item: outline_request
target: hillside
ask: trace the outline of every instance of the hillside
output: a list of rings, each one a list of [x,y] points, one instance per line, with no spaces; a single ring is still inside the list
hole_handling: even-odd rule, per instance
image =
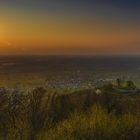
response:
[[[129,140],[133,139],[138,140],[140,136],[140,96],[139,91],[136,93],[125,93],[119,92],[115,89],[121,89],[121,87],[118,88],[117,86],[111,83],[109,85],[108,83],[104,85],[91,88],[80,89],[69,91],[61,91],[55,90],[51,91],[46,88],[42,87],[38,87],[27,93],[27,92],[11,89],[1,88],[0,91],[0,139],[3,140],[82,140],[94,140],[92,139],[99,140],[105,139],[110,140]],[[127,88],[122,90],[132,90],[130,87],[131,83]],[[134,91],[136,88],[133,87]]]

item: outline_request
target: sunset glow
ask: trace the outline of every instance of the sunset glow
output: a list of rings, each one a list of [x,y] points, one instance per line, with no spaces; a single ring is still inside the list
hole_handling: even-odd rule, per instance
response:
[[[36,1],[30,0],[29,2],[26,0],[25,1],[9,0],[6,1],[2,0],[0,3],[0,22],[0,53],[13,54],[56,54],[58,53],[63,54],[67,53],[74,54],[76,53],[81,54],[85,52],[93,54],[100,53],[114,53],[129,52],[127,53],[136,52],[140,52],[140,22],[139,13],[140,15],[139,2],[136,1],[125,3],[119,0],[118,2],[113,1],[109,3],[106,3],[102,1],[100,2],[88,0],[88,2],[81,0],[81,2],[77,0],[75,1],[67,1],[61,0],[60,2],[56,1],[51,2],[50,0],[46,1]]]

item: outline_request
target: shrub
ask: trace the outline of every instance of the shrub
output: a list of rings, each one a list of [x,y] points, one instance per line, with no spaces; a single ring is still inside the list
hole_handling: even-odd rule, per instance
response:
[[[98,95],[95,93],[94,89],[87,89],[77,90],[66,94],[64,93],[60,95],[56,93],[51,94],[51,93],[42,87],[38,87],[33,90],[27,94],[23,92],[17,90],[2,88],[0,88],[0,140],[64,140],[132,140],[130,139],[138,140],[140,136],[140,107],[140,98],[139,94],[132,96],[126,94],[124,95],[119,94],[115,93],[110,90],[103,90],[102,94]]]
[[[47,135],[46,133],[46,137],[50,140],[97,140],[131,140],[133,139],[138,140],[140,136],[140,121],[138,117],[130,114],[126,114],[118,118],[113,114],[108,114],[107,111],[98,105],[95,105],[89,114],[77,113],[72,114],[68,120],[62,122],[55,128],[49,131]]]

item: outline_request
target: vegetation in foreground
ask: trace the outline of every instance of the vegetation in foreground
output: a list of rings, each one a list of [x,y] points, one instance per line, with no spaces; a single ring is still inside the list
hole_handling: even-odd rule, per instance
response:
[[[140,97],[139,93],[126,94],[120,93],[116,90],[116,85],[111,84],[107,84],[99,88],[92,88],[77,90],[66,94],[64,93],[51,92],[46,89],[42,87],[35,88],[32,92],[26,93],[20,91],[3,88],[0,89],[0,140],[133,140],[139,140],[140,136]],[[134,84],[127,83],[128,88]],[[120,87],[120,82],[118,81],[119,85]]]

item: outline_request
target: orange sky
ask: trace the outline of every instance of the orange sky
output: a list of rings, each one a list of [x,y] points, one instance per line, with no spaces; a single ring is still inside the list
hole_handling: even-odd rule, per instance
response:
[[[124,52],[135,52],[140,51],[140,28],[137,22],[131,23],[124,21],[114,21],[114,19],[105,20],[97,16],[93,17],[93,18],[83,14],[82,16],[72,16],[68,14],[51,14],[46,12],[40,11],[26,11],[14,8],[5,7],[1,9],[0,16],[0,54],[34,54],[65,53],[98,53]]]

